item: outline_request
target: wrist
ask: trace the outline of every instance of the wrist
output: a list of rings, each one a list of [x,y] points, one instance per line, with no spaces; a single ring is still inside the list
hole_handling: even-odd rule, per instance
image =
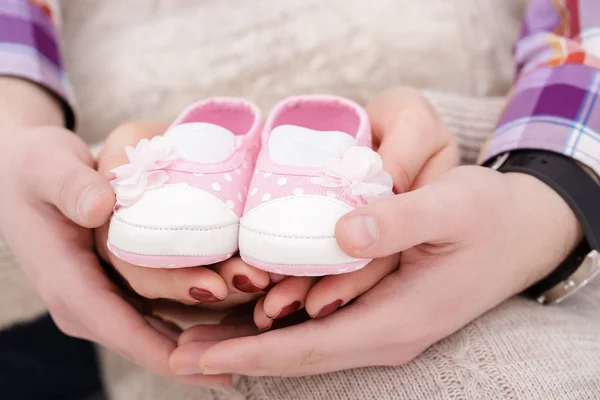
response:
[[[512,205],[516,211],[515,218],[515,235],[518,239],[516,246],[523,249],[515,249],[525,257],[522,263],[525,267],[522,291],[547,276],[565,259],[583,238],[581,226],[576,216],[570,207],[560,195],[549,186],[540,180],[530,175],[522,173],[506,173],[505,177],[511,189],[512,197]]]
[[[2,95],[0,98],[0,138],[9,134],[16,128],[23,128],[47,125],[64,126],[64,114],[59,100],[41,86],[23,79],[5,76],[0,76],[0,92]]]

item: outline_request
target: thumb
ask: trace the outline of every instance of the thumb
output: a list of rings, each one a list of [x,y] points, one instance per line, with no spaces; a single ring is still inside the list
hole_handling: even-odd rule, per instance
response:
[[[376,201],[343,216],[336,225],[336,238],[341,249],[349,255],[359,258],[376,258],[388,256],[425,243],[434,244],[450,244],[461,240],[465,231],[464,227],[473,223],[478,208],[473,206],[475,200],[473,195],[474,189],[463,181],[461,168],[457,168],[430,184],[409,192]]]
[[[83,141],[72,133],[67,131],[57,132],[48,133],[51,138],[47,147],[37,154],[36,159],[30,166],[29,173],[25,175],[28,187],[34,190],[38,199],[59,209],[61,213],[78,225],[89,228],[93,228],[103,225],[107,220],[112,212],[114,204],[114,193],[107,179],[94,169],[94,161],[87,147]]]

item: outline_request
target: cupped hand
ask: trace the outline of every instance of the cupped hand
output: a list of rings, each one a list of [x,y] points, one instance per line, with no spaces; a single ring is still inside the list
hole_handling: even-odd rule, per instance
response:
[[[399,270],[389,275],[350,305],[329,316],[257,335],[225,340],[207,348],[198,345],[204,341],[198,332],[203,328],[193,328],[181,335],[179,348],[171,355],[171,365],[208,374],[234,373],[257,376],[301,376],[375,365],[394,366],[409,362],[434,343],[458,330],[480,315],[542,278],[564,259],[581,237],[580,227],[570,208],[553,190],[537,179],[523,174],[503,174],[481,167],[457,167],[432,182],[410,192],[376,202],[350,213],[338,222],[336,236],[341,247],[355,257],[383,257],[402,252]]]
[[[232,269],[239,271],[249,268],[239,257],[235,257],[219,265],[205,267],[179,268],[174,269],[146,268],[130,264],[120,259],[107,249],[108,223],[96,230],[96,245],[102,258],[109,262],[134,291],[142,297],[150,299],[170,299],[186,305],[201,305],[208,308],[226,308],[249,301],[258,296],[259,288],[253,293],[243,293],[227,285],[232,283],[234,279],[226,274]],[[141,139],[148,139],[164,133],[167,127],[165,123],[153,122],[131,122],[122,125],[113,131],[106,140],[98,159],[98,172],[108,180],[114,179],[115,175],[111,171],[117,167],[129,162],[125,150],[127,146],[135,147]],[[256,275],[248,273],[264,289],[269,283],[269,276]]]
[[[385,169],[393,176],[396,193],[402,193],[431,181],[444,172],[458,165],[459,154],[457,145],[453,136],[441,121],[434,108],[417,90],[406,87],[397,87],[381,94],[375,98],[367,108],[372,127],[375,148],[382,157]],[[361,270],[349,273],[321,278],[315,277],[278,277],[277,282],[256,305],[254,311],[254,322],[260,329],[265,330],[277,325],[277,321],[302,308],[313,318],[323,318],[369,290],[398,267],[398,256],[391,256],[381,259],[377,259]],[[225,281],[234,283],[233,279],[258,282],[265,284],[269,282],[268,274],[237,262],[225,269],[222,274]],[[235,293],[236,285],[230,283],[231,288]]]
[[[105,223],[114,206],[114,195],[108,181],[94,169],[94,161],[85,143],[73,133],[57,126],[62,123],[61,111],[54,99],[36,85],[13,78],[0,78],[0,184],[2,191],[0,198],[0,231],[20,264],[45,301],[55,322],[62,331],[71,336],[87,339],[108,347],[140,365],[162,375],[190,384],[222,387],[230,382],[230,376],[177,378],[171,371],[168,364],[168,357],[175,347],[178,333],[156,319],[144,316],[126,300],[125,295],[106,276],[94,250],[93,228]]]

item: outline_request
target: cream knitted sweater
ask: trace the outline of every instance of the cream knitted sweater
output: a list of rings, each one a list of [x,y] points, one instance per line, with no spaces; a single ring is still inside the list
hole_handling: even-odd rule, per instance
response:
[[[116,124],[133,119],[172,119],[186,104],[210,95],[242,96],[257,102],[265,113],[280,97],[303,93],[336,93],[364,103],[379,91],[400,84],[422,87],[460,141],[464,161],[473,161],[482,142],[492,130],[512,81],[512,47],[526,0],[177,0],[102,0],[64,1],[64,45],[68,70],[77,95],[80,114],[80,133],[91,142],[101,140]],[[397,399],[600,399],[600,281],[563,306],[545,309],[522,299],[513,299],[427,351],[423,356],[403,368],[372,368],[298,379],[265,378],[259,379],[240,378],[236,386],[224,394],[182,387],[154,376],[106,351],[101,352],[109,395],[116,399]],[[0,325],[31,317],[44,308],[29,286],[7,250],[0,241]]]

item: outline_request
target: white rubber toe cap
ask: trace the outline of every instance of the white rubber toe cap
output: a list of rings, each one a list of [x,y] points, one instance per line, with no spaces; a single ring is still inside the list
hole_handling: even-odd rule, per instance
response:
[[[242,255],[263,263],[287,265],[336,265],[357,261],[343,252],[338,246],[334,236],[336,223],[343,215],[353,210],[352,207],[338,200],[323,196],[314,195],[304,195],[281,198],[259,205],[242,217],[240,224],[239,244]]]
[[[159,188],[146,191],[136,203],[118,209],[111,220],[108,237],[109,244],[122,251],[142,255],[171,256],[212,256],[237,252],[239,223],[238,216],[219,199],[206,191],[186,185],[166,185]]]

